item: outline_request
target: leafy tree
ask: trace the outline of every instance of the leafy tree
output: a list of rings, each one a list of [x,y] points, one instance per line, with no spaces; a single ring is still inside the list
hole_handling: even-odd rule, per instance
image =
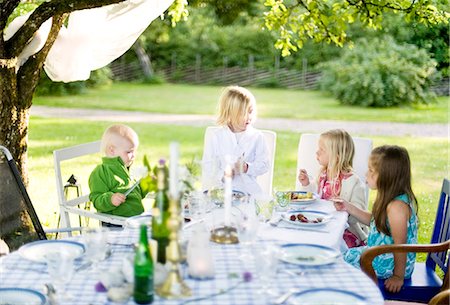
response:
[[[397,44],[392,37],[387,36],[368,40],[364,38],[358,41],[354,49],[346,49],[340,59],[324,64],[324,74],[322,78],[322,89],[329,91],[343,104],[356,105],[372,107],[386,107],[404,105],[416,103],[431,103],[434,99],[434,95],[426,90],[431,84],[430,77],[435,71],[436,62],[431,58],[426,51],[414,45],[402,44]]]
[[[414,23],[422,23],[428,25],[447,23],[450,17],[450,13],[438,9],[431,0],[418,1],[398,0],[356,0],[338,1],[316,0],[266,0],[264,4],[271,9],[265,16],[265,23],[267,28],[278,33],[278,38],[275,46],[282,50],[282,55],[286,56],[302,48],[304,43],[309,39],[319,42],[332,43],[341,47],[350,40],[347,35],[348,25],[358,20],[365,26],[380,30],[384,16],[388,11],[403,15],[406,21]]]

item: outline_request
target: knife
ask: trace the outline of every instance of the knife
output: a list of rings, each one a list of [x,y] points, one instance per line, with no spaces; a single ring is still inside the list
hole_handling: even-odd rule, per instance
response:
[[[126,196],[128,196],[139,184],[141,179],[140,179],[134,184],[132,184],[134,185],[123,194]]]

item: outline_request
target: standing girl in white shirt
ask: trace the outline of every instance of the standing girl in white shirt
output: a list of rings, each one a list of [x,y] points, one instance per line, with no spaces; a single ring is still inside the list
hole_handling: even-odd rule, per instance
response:
[[[243,87],[235,86],[226,87],[219,99],[217,124],[221,127],[212,130],[211,136],[206,139],[203,155],[202,166],[202,179],[203,189],[207,190],[220,185],[223,177],[226,165],[229,164],[233,167],[233,179],[232,184],[233,190],[241,191],[251,195],[259,195],[262,191],[256,180],[257,176],[264,174],[269,170],[270,164],[268,150],[262,132],[256,129],[252,125],[256,117],[256,101],[252,93]]]

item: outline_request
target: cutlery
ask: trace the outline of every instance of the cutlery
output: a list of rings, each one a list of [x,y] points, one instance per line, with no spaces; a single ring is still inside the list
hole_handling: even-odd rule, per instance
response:
[[[58,305],[58,303],[56,299],[56,291],[53,285],[54,284],[49,283],[45,283],[45,293],[46,293],[49,305]]]
[[[280,305],[286,302],[293,294],[301,292],[304,288],[291,288],[285,293],[281,295],[274,300],[273,300],[272,304],[279,305]]]
[[[139,184],[141,179],[139,179],[133,186],[124,193],[125,196],[128,196]]]
[[[87,269],[91,267],[93,263],[93,261],[89,261],[85,263],[76,268],[75,271],[81,271]],[[106,251],[105,256],[102,261],[103,261],[107,260],[112,254],[113,252],[110,248]]]

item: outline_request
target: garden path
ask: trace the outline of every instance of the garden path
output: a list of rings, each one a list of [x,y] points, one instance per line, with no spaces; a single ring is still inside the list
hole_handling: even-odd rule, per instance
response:
[[[396,136],[438,137],[443,138],[449,138],[449,124],[441,124],[437,123],[429,124],[422,124],[387,122],[348,121],[326,120],[307,120],[276,118],[258,118],[255,125],[258,128],[279,131],[287,131],[303,133],[307,132],[312,133],[320,133],[327,130],[337,128],[343,128],[353,135]],[[33,105],[31,109],[31,115],[42,117],[81,119],[95,121],[101,121],[122,122],[127,123],[132,122],[162,124],[168,124],[184,126],[196,126],[201,127],[214,125],[214,116],[210,115],[174,114],[167,114],[127,111],[91,109],[61,108]]]

